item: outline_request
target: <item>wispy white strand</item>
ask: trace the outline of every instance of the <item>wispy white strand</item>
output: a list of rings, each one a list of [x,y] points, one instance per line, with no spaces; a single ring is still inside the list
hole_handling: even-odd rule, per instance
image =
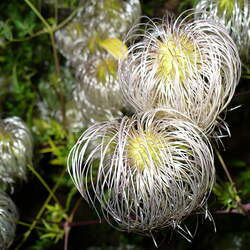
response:
[[[196,8],[197,12],[196,19],[202,18],[213,19],[219,22],[225,26],[235,42],[239,50],[242,60],[245,62],[249,61],[250,51],[250,5],[249,0],[232,0],[224,1],[229,7],[227,8],[224,6],[223,10],[220,6],[222,1],[220,0],[202,0],[197,3]]]
[[[221,120],[217,117],[227,106],[232,98],[239,80],[241,71],[240,61],[236,46],[223,26],[211,20],[201,19],[197,20],[193,20],[194,13],[192,13],[183,18],[184,14],[175,19],[169,15],[163,20],[149,20],[147,24],[135,25],[129,33],[125,42],[133,44],[129,47],[128,57],[124,60],[120,60],[118,74],[124,99],[133,106],[137,112],[144,111],[161,106],[175,109],[185,114],[206,133],[210,134]],[[161,70],[161,66],[170,63],[166,67],[167,71]],[[165,47],[165,52],[160,49],[163,44]]]
[[[211,190],[215,176],[212,150],[209,141],[200,129],[191,123],[188,118],[175,111],[161,108],[149,111],[131,118],[124,117],[120,122],[116,120],[112,122],[97,123],[84,132],[70,152],[67,164],[69,173],[75,185],[86,201],[96,209],[96,201],[100,205],[103,215],[111,225],[121,230],[130,231],[150,235],[152,231],[167,227],[177,228],[185,217],[203,207]]]

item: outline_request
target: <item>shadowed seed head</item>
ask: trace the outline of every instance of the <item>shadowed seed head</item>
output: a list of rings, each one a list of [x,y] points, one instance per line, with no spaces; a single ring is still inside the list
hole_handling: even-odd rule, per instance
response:
[[[0,249],[3,250],[9,249],[9,248],[14,240],[15,237],[16,225],[17,222],[19,217],[17,209],[15,205],[8,195],[4,192],[0,190]]]
[[[26,168],[27,164],[31,164],[32,157],[33,153],[33,142],[32,138],[31,133],[28,128],[25,124],[20,118],[16,117],[7,118],[0,121],[0,149],[1,153],[0,158],[0,182],[7,184],[13,184],[17,180],[26,180]]]

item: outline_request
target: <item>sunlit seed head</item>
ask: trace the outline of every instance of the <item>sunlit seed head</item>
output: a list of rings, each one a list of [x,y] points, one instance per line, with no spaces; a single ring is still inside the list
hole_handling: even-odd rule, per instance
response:
[[[136,132],[128,139],[127,144],[127,151],[128,159],[133,167],[136,167],[142,170],[146,167],[156,166],[161,163],[160,157],[161,159],[159,148],[163,148],[164,146],[160,140],[159,136],[151,132],[148,131],[140,133]],[[154,164],[151,163],[153,162]]]
[[[124,116],[121,120],[99,123],[92,126],[84,132],[70,152],[68,158],[68,171],[75,185],[85,199],[99,212],[96,206],[96,202],[100,204],[102,215],[111,225],[121,230],[149,235],[152,231],[161,229],[169,226],[176,229],[186,217],[203,207],[211,190],[214,180],[214,174],[213,155],[209,141],[199,128],[191,123],[189,119],[176,111],[162,108],[138,114],[130,118]],[[158,113],[165,114],[164,118],[158,120]]]
[[[217,22],[210,19],[202,18],[198,20],[194,20],[195,13],[192,12],[184,17],[185,12],[176,19],[167,16],[166,19],[158,20],[149,20],[148,24],[143,24],[134,26],[135,31],[128,34],[126,41],[130,42],[127,58],[118,62],[118,77],[122,93],[125,101],[131,105],[138,112],[146,111],[154,108],[163,107],[172,108],[186,115],[207,134],[211,134],[216,126],[220,127],[224,120],[219,120],[219,116],[227,106],[232,98],[240,78],[241,66],[239,55],[235,44],[224,27]]]
[[[159,77],[165,78],[170,81],[177,77],[181,80],[180,81],[184,82],[186,74],[192,74],[192,68],[195,67],[196,59],[196,53],[195,46],[192,42],[177,35],[177,37],[170,37],[164,41],[159,43],[158,53],[158,64],[159,62],[158,71]]]

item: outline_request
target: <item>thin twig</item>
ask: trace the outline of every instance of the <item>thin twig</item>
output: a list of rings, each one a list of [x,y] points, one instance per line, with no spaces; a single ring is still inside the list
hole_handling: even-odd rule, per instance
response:
[[[81,198],[79,198],[74,207],[75,208],[73,208],[68,220],[64,223],[64,250],[67,250],[68,249],[68,245],[69,235],[71,227],[69,226],[73,219],[77,210],[79,207],[81,200]]]
[[[47,34],[51,31],[47,29],[43,29],[39,31],[38,31],[35,33],[30,35],[30,36],[22,38],[15,38],[6,43],[8,45],[13,42],[22,42],[30,40],[36,37],[42,35]],[[79,9],[76,9],[65,19],[60,23],[54,27],[51,27],[53,33],[60,29],[69,23],[71,20],[76,14],[78,10]]]
[[[68,223],[68,226],[71,227],[79,226],[88,225],[100,224],[106,222],[104,219],[100,219],[96,220],[84,221],[76,222],[72,222]]]
[[[250,95],[250,90],[246,90],[246,91],[239,92],[234,95],[235,97],[247,95]]]
[[[244,208],[243,210],[241,203],[241,199],[239,195],[234,182],[231,176],[223,159],[221,155],[217,149],[215,151],[218,158],[224,170],[229,181],[232,186],[233,190],[234,191],[236,195],[235,197],[238,207],[241,211],[242,212],[244,212]]]
[[[51,192],[45,201],[43,205],[38,212],[35,219],[31,225],[30,226],[28,230],[24,233],[24,237],[23,239],[15,249],[16,250],[20,249],[23,244],[25,243],[32,231],[35,227],[36,225],[38,220],[39,220],[43,213],[46,208],[47,204],[49,203],[52,198]],[[60,184],[60,181],[64,176],[66,172],[66,169],[63,169],[62,173],[60,175],[59,180],[54,186],[52,190],[52,193],[55,193],[58,188]]]
[[[27,165],[28,167],[31,171],[38,179],[45,188],[49,193],[51,196],[60,207],[62,207],[59,201],[51,189],[46,182],[38,172],[29,164]]]
[[[218,210],[213,213],[218,214],[242,214],[241,210],[240,212],[239,209],[232,209],[230,210]],[[250,216],[250,204],[241,204],[241,208],[245,211],[243,212],[247,214],[248,212]]]
[[[235,185],[228,170],[224,161],[221,155],[218,150],[215,150],[217,156],[226,174],[229,181],[232,185],[233,186]]]

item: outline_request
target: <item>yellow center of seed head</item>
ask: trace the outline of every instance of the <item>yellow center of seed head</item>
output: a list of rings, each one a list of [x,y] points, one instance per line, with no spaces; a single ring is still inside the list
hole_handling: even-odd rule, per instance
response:
[[[0,141],[3,143],[12,143],[12,138],[10,133],[6,131],[0,131]]]
[[[145,132],[142,134],[136,134],[130,138],[128,140],[127,149],[127,153],[129,160],[132,165],[133,166],[138,168],[142,170],[146,167],[156,166],[160,164],[162,162],[161,157],[161,150],[163,147],[162,141],[161,141],[159,136],[151,132]]]
[[[158,74],[160,77],[170,81],[177,78],[182,82],[184,82],[186,76],[191,75],[195,66],[197,63],[197,58],[198,58],[195,46],[190,40],[186,38],[176,37],[169,37],[166,41],[160,42],[159,47],[158,54]]]
[[[244,0],[219,0],[218,7],[219,5],[219,12],[222,13],[225,11],[226,11],[226,15],[229,19],[232,15],[232,13],[235,7],[236,4],[236,2],[241,9],[243,6],[243,4]]]
[[[102,60],[100,64],[96,67],[97,78],[99,82],[104,84],[107,83],[107,80],[109,76],[111,76],[116,77],[117,69],[117,63],[115,59],[111,58],[107,58],[107,59]]]

